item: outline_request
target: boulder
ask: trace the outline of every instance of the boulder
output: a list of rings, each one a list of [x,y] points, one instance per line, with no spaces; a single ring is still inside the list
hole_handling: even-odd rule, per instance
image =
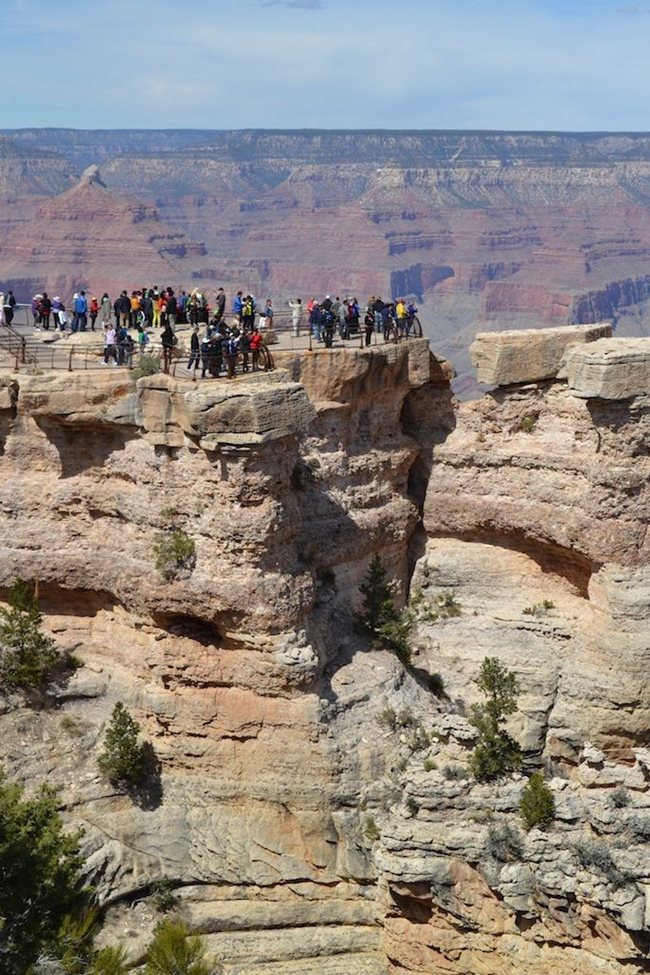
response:
[[[470,348],[471,361],[478,371],[478,381],[487,385],[501,386],[556,378],[566,349],[572,345],[583,345],[611,335],[611,325],[604,323],[598,324],[522,330],[510,330],[477,334]]]
[[[587,348],[575,346],[566,350],[562,369],[572,393],[579,398],[597,398],[609,400],[623,400],[636,396],[650,393],[650,338],[618,338],[596,341]]]

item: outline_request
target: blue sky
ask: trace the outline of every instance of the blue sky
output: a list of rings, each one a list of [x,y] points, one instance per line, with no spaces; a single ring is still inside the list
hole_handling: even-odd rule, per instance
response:
[[[632,4],[623,0],[436,0],[129,0],[3,0],[1,24],[3,69],[0,96],[0,127],[59,126],[86,128],[461,128],[572,130],[650,130],[650,1]]]

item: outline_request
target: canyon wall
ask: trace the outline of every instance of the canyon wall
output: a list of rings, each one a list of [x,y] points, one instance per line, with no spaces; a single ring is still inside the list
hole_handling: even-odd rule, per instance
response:
[[[99,295],[151,284],[204,288],[210,296],[222,284],[230,296],[240,287],[251,289],[260,300],[271,294],[278,312],[296,295],[353,294],[364,302],[370,294],[388,297],[408,292],[422,308],[422,318],[437,349],[456,364],[458,391],[476,391],[467,353],[476,330],[613,320],[623,336],[648,335],[650,140],[646,134],[594,134],[435,132],[219,132],[199,131],[101,132],[27,129],[0,135],[0,263],[3,283],[26,301],[41,288],[68,298],[80,287]],[[93,166],[94,184],[79,178]]]
[[[2,698],[3,761],[11,775],[30,783],[57,784],[67,821],[84,827],[88,875],[105,909],[105,939],[120,939],[136,961],[156,922],[154,887],[167,877],[186,916],[230,975],[385,975],[389,973],[642,972],[646,967],[650,916],[648,696],[648,349],[579,329],[562,347],[554,376],[513,378],[502,365],[495,392],[460,407],[450,392],[451,368],[421,340],[382,347],[277,354],[275,372],[199,383],[158,375],[135,381],[122,369],[68,374],[4,373],[0,378],[0,503],[3,594],[17,576],[36,584],[48,631],[84,663],[40,710],[16,696]],[[485,655],[496,656],[518,674],[523,692],[511,729],[523,746],[528,770],[543,766],[555,797],[558,816],[549,831],[523,832],[516,809],[525,777],[478,786],[464,771],[475,734],[466,710],[479,696],[473,680]],[[360,582],[378,552],[416,616],[411,665],[372,645],[355,625]],[[107,786],[96,761],[111,708],[122,699],[154,748],[157,764],[145,789],[131,796]],[[177,529],[196,543],[196,566],[166,581],[155,568],[155,543]],[[518,855],[500,858],[493,831],[504,823],[520,837]],[[627,806],[612,806],[614,788],[623,787]],[[524,334],[534,372],[535,333]],[[491,337],[482,336],[476,357],[484,356]]]

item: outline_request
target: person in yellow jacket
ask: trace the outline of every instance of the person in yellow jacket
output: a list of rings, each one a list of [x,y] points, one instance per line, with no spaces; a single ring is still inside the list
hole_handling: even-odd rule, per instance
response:
[[[400,336],[406,335],[407,327],[407,316],[408,318],[407,307],[404,298],[398,298],[395,309],[398,332]]]

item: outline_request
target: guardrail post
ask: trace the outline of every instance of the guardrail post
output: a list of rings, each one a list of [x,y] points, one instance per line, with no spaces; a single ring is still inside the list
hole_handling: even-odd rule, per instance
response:
[[[26,341],[24,337],[21,338],[21,360],[24,365],[26,362]]]
[[[71,372],[73,371],[72,366],[73,346],[71,346],[70,349],[68,359],[68,371]]]

